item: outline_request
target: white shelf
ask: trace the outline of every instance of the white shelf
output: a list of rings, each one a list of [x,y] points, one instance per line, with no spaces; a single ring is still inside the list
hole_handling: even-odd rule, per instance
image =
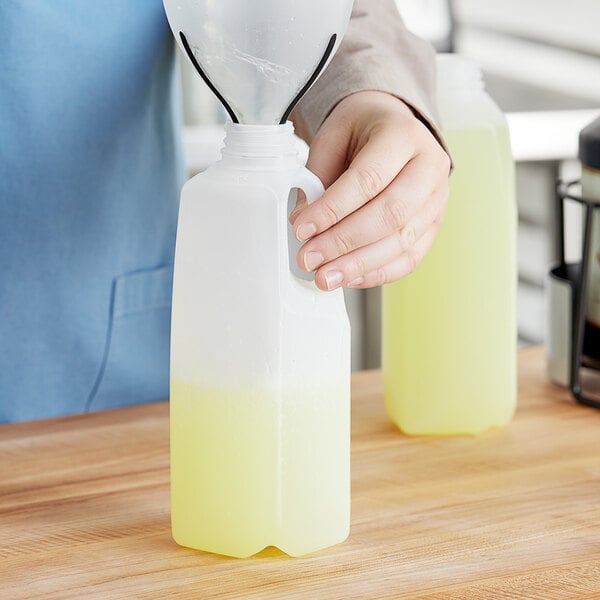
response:
[[[509,125],[513,154],[517,162],[530,161],[557,161],[575,158],[577,154],[579,132],[585,126],[600,115],[600,108],[594,109],[509,113],[507,117]]]

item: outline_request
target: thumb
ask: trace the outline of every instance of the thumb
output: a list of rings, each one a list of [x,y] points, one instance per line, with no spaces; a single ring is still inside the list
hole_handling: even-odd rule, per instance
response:
[[[341,174],[346,170],[348,161],[348,148],[351,136],[351,128],[345,128],[339,125],[336,120],[330,118],[325,121],[310,145],[306,167],[318,177],[326,188],[336,181]],[[306,198],[303,192],[299,190],[295,208],[290,215],[289,220],[292,225],[298,216],[307,205]]]
[[[352,131],[352,127],[345,127],[334,118],[329,117],[323,124],[311,143],[306,167],[319,177],[326,189],[346,170],[348,164],[348,152]]]
[[[352,134],[352,127],[345,127],[335,119],[334,113],[327,118],[311,142],[308,152],[308,158],[306,162],[306,168],[311,171],[320,179],[323,186],[326,190],[348,167],[348,148]],[[295,207],[290,215],[289,220],[292,225],[300,213],[306,208],[307,202],[303,191],[299,189]]]
[[[347,149],[350,142],[350,131],[347,135],[343,129],[329,119],[325,121],[311,143],[308,153],[308,158],[306,162],[306,168],[317,176],[326,189],[347,169]],[[296,205],[290,214],[289,220],[292,225],[298,216],[307,206],[306,197],[302,190],[298,190]]]

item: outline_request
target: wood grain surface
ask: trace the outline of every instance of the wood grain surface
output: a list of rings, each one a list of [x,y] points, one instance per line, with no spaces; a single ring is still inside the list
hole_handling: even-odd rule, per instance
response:
[[[118,598],[325,599],[475,598],[540,599],[600,597],[600,411],[574,405],[567,392],[546,382],[541,349],[521,351],[519,410],[508,429],[492,431],[477,437],[407,438],[392,426],[384,411],[380,372],[357,373],[353,379],[353,503],[351,536],[345,544],[294,560],[271,548],[250,559],[232,559],[181,548],[172,541],[169,528],[168,407],[163,403],[52,420],[0,426],[0,599]]]

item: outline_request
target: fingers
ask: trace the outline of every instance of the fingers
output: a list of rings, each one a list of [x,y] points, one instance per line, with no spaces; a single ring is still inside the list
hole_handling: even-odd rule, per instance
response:
[[[295,219],[294,230],[296,236],[301,242],[309,238],[306,232],[312,232],[316,235],[329,229],[366,204],[384,190],[414,155],[414,147],[405,131],[397,127],[386,127],[370,134],[369,140],[358,153],[346,171],[341,174],[337,180],[327,188],[323,197],[303,210]],[[323,152],[319,149],[316,154],[312,150],[307,166],[323,179],[329,181],[334,170],[344,169],[338,155],[322,164]]]
[[[423,157],[417,157],[408,163],[402,172],[385,191],[358,211],[352,214],[333,227],[304,244],[298,255],[298,265],[308,271],[314,270],[345,255],[349,255],[355,250],[377,242],[390,236],[397,242],[396,252],[405,250],[421,237],[437,216],[446,193],[447,183],[442,184],[439,190],[431,187],[437,185],[435,164]]]
[[[382,274],[388,275],[391,267],[395,273],[401,266],[404,275],[413,271],[423,258],[423,244],[429,235],[435,236],[442,219],[445,205],[441,197],[432,197],[422,211],[402,229],[376,242],[363,247],[323,266],[317,272],[314,278],[319,288],[329,290],[342,285],[352,287],[370,287],[391,281],[391,279],[382,280]],[[428,243],[426,249],[430,248]]]
[[[429,251],[435,239],[439,227],[439,223],[435,226],[432,226],[420,240],[415,244],[411,250],[397,257],[387,264],[377,269],[366,274],[363,283],[354,287],[361,287],[366,288],[383,285],[400,279],[414,272],[417,267]]]
[[[356,252],[361,255],[352,257],[348,255],[349,263],[333,263],[318,271],[314,279],[318,287],[324,290],[331,290],[343,285],[348,287],[359,288],[367,288],[383,285],[401,278],[413,272],[428,252],[435,238],[441,221],[441,217],[435,220],[415,243],[404,251],[399,253],[402,243],[397,236],[391,236]]]

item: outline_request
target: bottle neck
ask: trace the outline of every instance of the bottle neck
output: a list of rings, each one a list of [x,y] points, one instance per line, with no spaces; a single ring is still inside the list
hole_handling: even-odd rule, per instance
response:
[[[476,94],[484,90],[484,84],[481,70],[476,62],[461,55],[457,54],[446,54],[442,53],[437,55],[436,59],[437,75],[437,85],[438,95],[471,94]]]
[[[281,125],[256,125],[236,124],[228,122],[225,127],[226,134],[222,151],[222,165],[238,169],[252,171],[279,171],[298,167],[298,155],[294,135],[294,129],[291,121]]]
[[[476,63],[459,55],[451,54],[442,54],[437,56],[437,103],[443,131],[447,136],[449,130],[469,130],[490,127],[506,128],[506,120],[501,110],[487,93],[484,88],[481,71]]]

